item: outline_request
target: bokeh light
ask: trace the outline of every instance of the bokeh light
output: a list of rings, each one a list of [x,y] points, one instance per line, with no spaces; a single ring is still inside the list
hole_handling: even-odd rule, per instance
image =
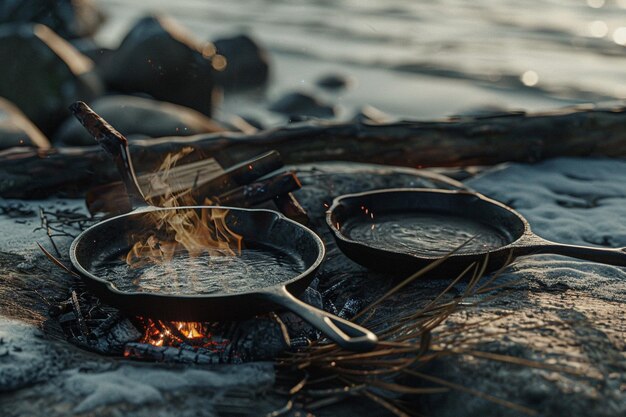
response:
[[[605,0],[587,0],[587,3],[589,7],[594,8],[600,8],[604,6],[605,2]]]
[[[593,37],[601,38],[606,36],[607,35],[609,30],[608,25],[603,21],[597,20],[590,23],[589,22],[588,28],[590,35]]]
[[[618,44],[626,46],[626,27],[618,27],[613,33],[613,41]]]
[[[532,70],[528,70],[521,75],[520,79],[524,85],[530,87],[534,86],[538,83],[539,79],[538,73]]]

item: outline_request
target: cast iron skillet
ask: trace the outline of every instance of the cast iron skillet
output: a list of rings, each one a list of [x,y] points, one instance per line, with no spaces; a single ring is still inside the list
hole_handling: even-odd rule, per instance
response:
[[[95,138],[115,160],[134,205],[144,205],[134,211],[100,222],[81,233],[72,243],[70,251],[71,262],[81,275],[88,288],[108,303],[116,306],[130,314],[175,321],[197,321],[242,319],[283,307],[300,316],[343,348],[356,351],[367,351],[376,347],[377,337],[371,331],[302,302],[292,295],[302,293],[310,283],[323,260],[325,253],[323,242],[314,232],[276,212],[267,210],[221,207],[229,210],[226,220],[227,227],[243,237],[244,245],[267,244],[302,259],[306,270],[279,285],[261,288],[250,292],[189,295],[180,295],[164,293],[132,292],[120,291],[110,282],[95,275],[94,270],[103,259],[125,255],[130,248],[129,234],[145,229],[145,223],[149,218],[149,213],[157,210],[200,209],[208,207],[156,208],[147,205],[136,182],[128,152],[126,138],[107,125],[116,135],[103,135]]]
[[[489,253],[487,272],[499,269],[510,259],[527,255],[550,253],[618,266],[626,266],[626,248],[609,249],[562,244],[548,241],[534,234],[525,218],[508,206],[477,193],[460,190],[456,191],[432,189],[385,189],[337,197],[327,212],[326,222],[334,234],[339,248],[355,262],[376,270],[412,273],[443,256],[443,254],[422,252],[417,254],[407,247],[398,249],[385,248],[373,241],[360,237],[354,238],[349,235],[352,222],[376,223],[377,217],[382,218],[387,215],[407,215],[434,214],[473,222],[490,227],[502,242],[501,245],[469,250],[462,248],[434,270],[436,274],[448,275],[461,272],[473,261],[483,261]]]

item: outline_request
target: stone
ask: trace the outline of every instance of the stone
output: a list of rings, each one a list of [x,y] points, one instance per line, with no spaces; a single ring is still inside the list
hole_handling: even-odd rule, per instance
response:
[[[215,79],[216,83],[226,89],[248,89],[254,87],[261,86],[267,83],[269,72],[269,63],[267,51],[251,38],[246,35],[239,35],[234,37],[216,40],[214,44],[217,53],[225,58],[226,65],[224,69],[215,73]]]
[[[237,115],[233,115],[228,117],[226,121],[221,122],[226,126],[227,130],[241,132],[247,134],[253,134],[259,130],[263,129],[262,125],[257,122],[256,119],[249,119],[246,117]]]
[[[225,130],[222,126],[200,113],[192,109],[174,104],[141,97],[118,95],[100,97],[89,104],[92,108],[119,131],[128,137],[150,137],[185,136],[202,133],[211,133]],[[53,138],[54,143],[73,146],[89,146],[94,145],[94,139],[80,124],[74,117],[69,117],[60,127]]]
[[[324,103],[312,96],[302,92],[293,92],[285,95],[270,105],[269,109],[274,112],[284,114],[290,116],[308,116],[322,118],[331,118],[335,116],[335,110],[333,106]]]
[[[348,87],[349,83],[350,83],[349,78],[340,74],[328,74],[321,77],[316,81],[316,85],[322,88],[329,90],[337,90],[342,89]]]
[[[0,4],[0,23],[38,23],[45,24],[63,38],[73,38],[93,35],[104,21],[105,16],[92,0],[58,0],[54,1],[44,0],[3,0]]]
[[[94,63],[46,26],[39,24],[32,25],[1,25],[0,30],[0,62],[6,63],[0,66],[0,95],[13,102],[36,125],[46,134],[51,134],[69,113],[67,106],[77,100],[90,101],[102,92],[102,83],[93,69]]]
[[[214,92],[213,66],[221,60],[212,61],[216,51],[211,43],[202,43],[196,39],[174,20],[159,16],[148,16],[139,20],[122,41],[119,47],[103,64],[100,71],[107,85],[111,90],[126,93],[146,93],[157,99],[189,107],[210,116],[213,108]]]
[[[109,48],[103,47],[99,45],[91,38],[85,37],[87,38],[82,38],[72,39],[70,42],[78,51],[86,56],[91,59],[95,63],[96,67],[104,64],[105,60],[108,60],[114,51],[114,50]]]
[[[238,117],[240,117],[248,124],[252,126],[256,129],[258,130],[262,130],[266,129],[266,126],[260,120],[255,117],[247,115],[242,115]]]
[[[16,146],[26,146],[42,148],[46,148],[50,147],[50,143],[44,135],[17,107],[7,100],[0,98],[0,150]]]

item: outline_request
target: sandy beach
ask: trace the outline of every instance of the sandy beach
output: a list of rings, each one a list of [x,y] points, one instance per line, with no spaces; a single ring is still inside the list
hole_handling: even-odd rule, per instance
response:
[[[31,10],[10,2],[0,7],[0,109],[0,415],[10,417],[113,417],[314,416],[620,417],[626,415],[626,86],[626,0],[385,1],[159,0],[76,2],[42,3]]]

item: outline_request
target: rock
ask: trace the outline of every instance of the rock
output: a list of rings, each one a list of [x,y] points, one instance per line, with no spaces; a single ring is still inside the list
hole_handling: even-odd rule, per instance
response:
[[[96,67],[104,64],[105,60],[109,59],[114,51],[112,49],[99,46],[93,39],[89,38],[80,38],[71,40],[71,44],[80,52],[89,58],[95,63]]]
[[[118,95],[102,97],[90,103],[91,107],[122,133],[129,137],[149,137],[184,136],[202,133],[211,133],[225,130],[220,125],[195,110],[174,104],[140,97]],[[54,136],[54,143],[75,146],[89,146],[94,144],[94,139],[80,124],[74,117],[69,117],[61,126]]]
[[[108,86],[113,90],[126,93],[144,92],[157,99],[190,107],[211,116],[214,86],[213,73],[215,72],[213,64],[217,64],[219,60],[212,61],[216,51],[212,44],[199,42],[181,26],[171,19],[157,16],[149,16],[139,20],[126,36],[119,47],[103,65],[101,72]]]
[[[16,146],[28,146],[42,148],[46,148],[50,147],[49,141],[37,127],[15,106],[7,100],[0,98],[0,150]]]
[[[293,124],[309,122],[314,122],[319,119],[317,117],[302,115],[290,115],[287,121],[288,124]]]
[[[486,118],[509,117],[527,114],[524,110],[504,107],[496,104],[487,104],[472,107],[450,116],[461,118],[465,117],[482,118]]]
[[[44,0],[3,0],[0,4],[0,23],[40,23],[48,26],[63,38],[73,38],[93,35],[104,20],[104,15],[92,0],[58,0],[54,1]]]
[[[307,94],[300,92],[293,92],[285,95],[281,98],[270,105],[269,109],[274,112],[281,113],[290,116],[309,116],[323,118],[330,118],[335,116],[335,110],[333,106],[323,103],[316,98]]]
[[[315,82],[319,87],[330,90],[336,90],[340,89],[345,88],[349,85],[349,78],[339,74],[328,74],[321,77]]]
[[[102,92],[102,83],[93,70],[93,62],[56,34],[46,26],[39,24],[34,25],[1,25],[0,30],[0,62],[6,63],[0,66],[0,96],[7,98],[20,108],[45,134],[50,134],[69,113],[67,106],[77,100],[90,101]]]
[[[261,121],[256,118],[252,116],[244,115],[238,116],[245,121],[245,122],[253,127],[257,130],[262,130],[266,129],[266,126]]]
[[[241,132],[247,134],[253,134],[259,130],[261,130],[258,126],[254,124],[249,121],[244,117],[238,115],[234,115],[229,117],[226,122],[221,122],[226,126],[228,130]]]
[[[267,81],[269,73],[268,52],[247,35],[240,35],[235,37],[217,40],[213,43],[216,49],[216,53],[226,58],[226,67],[222,70],[215,73],[215,82],[226,89],[245,89],[264,85]]]
[[[7,393],[36,383],[46,378],[46,360],[51,358],[46,354],[41,331],[35,328],[18,321],[0,317],[0,392]]]

